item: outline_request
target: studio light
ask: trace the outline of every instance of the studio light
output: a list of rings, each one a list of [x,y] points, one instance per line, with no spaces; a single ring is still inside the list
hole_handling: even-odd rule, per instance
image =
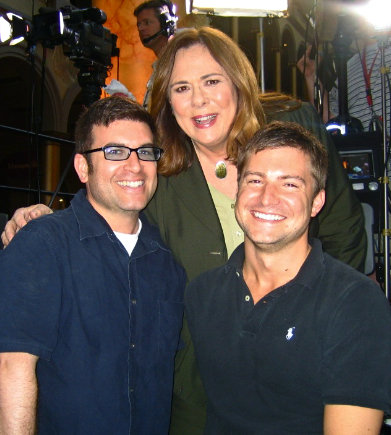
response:
[[[21,17],[13,13],[0,10],[0,41],[2,44],[15,45],[24,40],[29,30],[29,26],[27,22]]]
[[[187,13],[204,14],[210,14],[224,16],[233,16],[272,17],[282,17],[287,15],[288,7],[288,0],[245,0],[241,1],[235,0],[186,0],[186,9]]]
[[[35,47],[39,43],[45,48],[52,49],[58,45],[62,45],[64,55],[68,57],[79,70],[78,81],[82,89],[82,98],[86,106],[100,98],[101,88],[105,84],[105,80],[112,67],[111,58],[119,55],[119,50],[116,46],[117,35],[111,33],[109,29],[103,27],[107,17],[103,11],[97,8],[78,9],[68,5],[57,10],[50,8],[40,8],[39,13],[33,16],[31,23],[16,14],[0,8],[0,45],[13,45],[23,39],[27,40],[27,52],[31,54],[35,52]]]
[[[391,30],[391,4],[390,0],[370,0],[362,4],[354,7],[357,13],[363,16],[367,21],[370,24],[374,27],[375,31],[379,31],[379,32]]]

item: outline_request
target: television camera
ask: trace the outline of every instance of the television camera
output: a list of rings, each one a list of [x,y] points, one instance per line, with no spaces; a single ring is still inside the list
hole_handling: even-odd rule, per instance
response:
[[[58,10],[47,8],[41,8],[38,14],[33,16],[32,24],[26,34],[26,38],[30,49],[40,42],[44,48],[53,48],[57,45],[62,45],[64,54],[70,59],[79,70],[78,81],[82,89],[82,99],[87,106],[100,97],[101,87],[105,85],[105,80],[112,67],[111,58],[119,55],[119,50],[116,46],[117,36],[103,26],[107,18],[105,13],[98,8],[76,9],[66,5]]]

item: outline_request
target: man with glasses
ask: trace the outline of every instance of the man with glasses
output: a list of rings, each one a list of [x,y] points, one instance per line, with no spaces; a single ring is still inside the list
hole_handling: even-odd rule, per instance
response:
[[[171,253],[162,243],[157,229],[150,226],[140,213],[154,194],[157,184],[157,163],[163,151],[155,145],[155,127],[148,113],[137,104],[122,97],[110,97],[94,103],[79,119],[75,135],[76,141],[75,170],[87,189],[77,193],[68,209],[46,216],[27,225],[0,256],[0,433],[27,434],[38,432],[44,434],[62,433],[83,434],[167,434],[169,425],[174,362],[182,320],[184,272],[174,260]]]

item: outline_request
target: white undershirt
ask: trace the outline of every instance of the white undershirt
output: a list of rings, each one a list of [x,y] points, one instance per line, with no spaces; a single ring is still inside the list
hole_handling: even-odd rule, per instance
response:
[[[142,223],[139,218],[138,223],[138,229],[136,233],[134,234],[130,234],[117,232],[113,232],[123,245],[127,251],[129,255],[130,256],[136,244],[142,227]]]

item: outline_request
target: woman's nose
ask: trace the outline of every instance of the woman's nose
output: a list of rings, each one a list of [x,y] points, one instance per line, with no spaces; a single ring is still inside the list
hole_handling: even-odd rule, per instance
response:
[[[202,106],[206,103],[208,99],[206,91],[199,86],[197,86],[193,88],[192,98],[192,102],[194,106],[198,106],[198,107]]]

